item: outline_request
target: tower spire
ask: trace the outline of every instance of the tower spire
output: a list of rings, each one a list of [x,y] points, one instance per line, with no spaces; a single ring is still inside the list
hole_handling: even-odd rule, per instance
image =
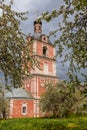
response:
[[[42,21],[38,19],[37,18],[34,22],[34,33],[42,33]]]

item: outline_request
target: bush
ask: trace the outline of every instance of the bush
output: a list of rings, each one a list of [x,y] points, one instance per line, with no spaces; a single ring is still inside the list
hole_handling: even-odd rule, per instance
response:
[[[60,81],[61,82],[59,82],[54,85],[51,83],[45,84],[46,90],[46,92],[41,96],[40,103],[41,107],[41,111],[45,112],[45,116],[52,116],[56,118],[57,117],[58,117],[62,118],[67,117],[71,114],[78,114],[82,115],[82,114],[84,115],[85,114],[86,116],[87,112],[87,96],[83,95],[85,94],[81,92],[78,88],[72,89],[71,88],[73,87],[72,84],[68,84]]]

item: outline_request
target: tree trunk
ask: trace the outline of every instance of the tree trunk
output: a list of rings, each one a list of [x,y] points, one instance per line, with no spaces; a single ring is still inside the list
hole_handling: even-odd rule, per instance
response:
[[[57,113],[55,109],[53,111],[53,117],[56,117],[56,113]]]
[[[3,113],[3,119],[6,119],[6,111],[4,109],[2,113]]]

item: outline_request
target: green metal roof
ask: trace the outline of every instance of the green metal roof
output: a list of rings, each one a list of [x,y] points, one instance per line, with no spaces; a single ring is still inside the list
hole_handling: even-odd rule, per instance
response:
[[[24,89],[22,88],[14,88],[13,90],[6,93],[5,92],[5,97],[8,98],[25,98],[32,99],[33,98],[31,94]]]

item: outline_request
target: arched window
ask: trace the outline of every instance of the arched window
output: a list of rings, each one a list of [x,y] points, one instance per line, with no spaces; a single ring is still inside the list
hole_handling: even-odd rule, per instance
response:
[[[25,101],[22,105],[22,115],[26,115],[27,113],[27,103]]]
[[[47,47],[45,45],[43,48],[43,55],[46,56],[47,56]]]

